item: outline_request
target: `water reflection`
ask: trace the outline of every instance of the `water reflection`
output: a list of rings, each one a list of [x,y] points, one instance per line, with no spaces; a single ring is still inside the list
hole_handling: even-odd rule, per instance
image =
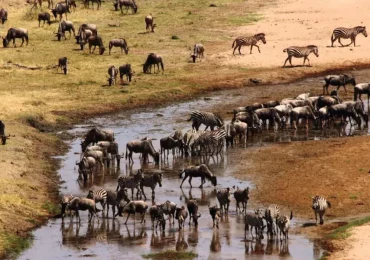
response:
[[[219,234],[219,230],[218,229],[214,229],[213,231],[212,238],[211,242],[210,249],[212,252],[217,252],[221,251],[221,246]]]

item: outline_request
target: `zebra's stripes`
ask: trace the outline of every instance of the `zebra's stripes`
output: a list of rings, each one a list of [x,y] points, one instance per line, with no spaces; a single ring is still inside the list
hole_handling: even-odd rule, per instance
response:
[[[366,27],[362,26],[357,26],[353,28],[347,28],[339,27],[335,29],[334,30],[331,37],[332,45],[331,44],[332,48],[334,43],[338,38],[338,41],[341,45],[342,47],[351,45],[353,42],[355,47],[356,46],[355,39],[356,41],[356,36],[361,33],[366,37],[367,37]],[[347,39],[350,38],[351,40],[351,42],[347,45],[343,45],[341,42],[341,38]]]
[[[283,52],[287,52],[288,56],[284,63],[284,66],[282,67],[285,67],[287,61],[289,60],[290,65],[293,66],[291,62],[292,57],[299,58],[304,58],[303,64],[304,66],[306,59],[308,62],[310,67],[310,62],[308,58],[308,55],[312,52],[317,56],[315,57],[319,57],[318,51],[318,47],[315,45],[309,45],[304,47],[292,46],[287,48],[283,50]]]
[[[232,45],[232,48],[234,48],[233,52],[233,56],[234,54],[236,49],[238,48],[239,54],[242,55],[240,51],[241,47],[244,46],[251,46],[250,49],[250,54],[252,54],[252,50],[253,46],[255,46],[259,49],[258,50],[260,54],[260,49],[258,45],[257,44],[258,41],[262,41],[265,45],[266,44],[265,35],[264,33],[260,33],[253,36],[242,36],[235,39]]]
[[[121,188],[127,188],[131,189],[132,193],[132,199],[135,187],[137,190],[137,198],[138,198],[141,191],[140,188],[140,182],[142,181],[143,177],[142,171],[140,170],[138,170],[137,174],[136,174],[132,176],[119,176],[118,179],[118,183],[116,191],[117,191]]]
[[[215,126],[219,127],[223,126],[223,121],[221,117],[212,113],[208,112],[196,111],[192,111],[190,116],[190,120],[189,118],[188,121],[192,121],[192,129],[196,129],[198,131],[201,124],[203,124],[206,126],[205,131],[209,126],[212,131],[213,131]]]
[[[212,155],[216,153],[216,155],[220,153],[221,152],[224,145],[224,140],[226,136],[226,131],[223,129],[217,129],[219,130],[211,131],[207,131],[201,134],[197,140],[195,145],[200,146],[200,153],[202,154],[203,150],[207,156],[210,153]]]
[[[324,213],[327,208],[331,208],[331,203],[328,201],[323,197],[319,196],[314,196],[316,197],[312,197],[312,209],[313,209],[315,214],[316,224],[317,226],[317,214],[319,214],[320,220],[320,225],[323,225],[324,222],[323,217]]]
[[[87,198],[91,199],[95,201],[95,203],[100,203],[103,209],[102,214],[103,216],[104,214],[105,208],[107,201],[107,191],[104,189],[100,189],[95,191],[93,190],[89,190],[89,192],[87,196]]]

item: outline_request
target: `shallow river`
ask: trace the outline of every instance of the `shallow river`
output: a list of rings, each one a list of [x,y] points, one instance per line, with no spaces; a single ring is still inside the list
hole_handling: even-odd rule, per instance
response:
[[[173,226],[167,225],[164,233],[152,231],[150,217],[146,215],[146,224],[141,225],[138,217],[134,226],[132,218],[124,225],[125,218],[112,219],[110,214],[109,218],[94,220],[91,224],[87,223],[87,212],[81,212],[82,223],[80,227],[66,218],[63,224],[61,219],[52,219],[44,226],[34,231],[34,242],[31,248],[21,254],[20,259],[75,259],[83,257],[106,259],[142,259],[142,255],[169,249],[192,251],[197,253],[199,259],[317,259],[323,254],[318,243],[292,232],[287,243],[263,240],[260,244],[250,240],[250,233],[244,243],[244,227],[242,216],[235,214],[235,200],[231,202],[229,217],[223,219],[219,230],[212,228],[212,220],[208,211],[208,204],[216,205],[215,190],[208,181],[202,190],[198,188],[200,180],[193,179],[193,189],[185,182],[182,191],[179,187],[181,179],[177,176],[185,165],[200,163],[199,158],[181,159],[170,156],[168,160],[162,160],[158,167],[153,164],[141,165],[138,154],[134,154],[134,165],[129,167],[125,159],[121,159],[121,169],[96,176],[93,181],[83,185],[76,181],[78,175],[75,164],[79,157],[81,136],[93,126],[97,126],[114,130],[116,139],[120,146],[120,153],[125,152],[124,147],[128,141],[148,136],[154,139],[153,144],[158,151],[159,139],[172,133],[176,129],[189,130],[191,124],[185,120],[189,117],[189,111],[196,109],[212,111],[221,107],[227,107],[247,105],[248,96],[256,92],[256,87],[246,90],[238,90],[218,92],[208,95],[209,99],[200,98],[196,100],[154,109],[150,108],[130,111],[92,120],[83,125],[77,125],[69,132],[77,137],[70,143],[70,149],[66,155],[60,156],[61,166],[59,173],[63,182],[60,193],[86,196],[90,188],[102,188],[115,190],[119,173],[125,175],[136,171],[142,167],[147,171],[160,171],[164,173],[163,188],[156,187],[156,204],[169,200],[184,206],[188,198],[195,198],[199,202],[201,217],[197,228],[186,223],[185,230],[179,233],[177,223]],[[311,130],[307,132],[302,128],[296,132],[290,130],[266,131],[251,139],[246,146],[235,147],[240,153],[247,154],[249,146],[261,146],[276,142],[311,140],[356,134],[367,134],[367,130],[355,130],[347,128],[343,130],[333,129],[326,131]],[[253,188],[253,183],[243,182],[232,177],[237,166],[228,164],[228,155],[226,149],[221,156],[211,158],[206,162],[218,179],[217,189],[235,186]],[[308,80],[294,85],[297,89],[297,95],[304,92]],[[303,219],[293,219],[293,228],[308,221]],[[279,91],[279,86],[265,86],[266,91]],[[250,210],[264,205],[256,203],[247,205]],[[145,188],[146,195],[150,198],[150,190]],[[149,199],[148,204],[153,205]]]

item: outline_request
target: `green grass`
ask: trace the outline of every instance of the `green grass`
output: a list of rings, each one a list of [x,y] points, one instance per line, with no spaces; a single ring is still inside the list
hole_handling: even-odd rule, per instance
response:
[[[199,255],[195,253],[191,251],[192,252],[180,252],[172,250],[166,250],[168,251],[163,251],[158,253],[152,254],[143,255],[143,258],[148,259],[160,260],[161,259],[192,259],[197,257]]]
[[[353,221],[349,223],[334,230],[334,231],[327,235],[327,238],[332,239],[344,239],[349,237],[350,235],[350,229],[354,227],[360,226],[368,222],[370,222],[370,216],[357,220]]]
[[[48,211],[50,215],[51,214],[54,215],[59,213],[60,211],[59,205],[54,204],[48,201],[46,202],[42,205],[42,208]]]
[[[10,233],[5,233],[3,241],[3,245],[6,249],[5,251],[7,255],[11,258],[15,258],[22,253],[22,251],[28,248],[31,244],[32,237],[33,236],[29,235],[25,237],[18,236]]]

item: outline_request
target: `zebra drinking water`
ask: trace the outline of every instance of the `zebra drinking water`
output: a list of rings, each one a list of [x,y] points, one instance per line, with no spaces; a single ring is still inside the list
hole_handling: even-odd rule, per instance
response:
[[[194,128],[198,131],[201,124],[203,124],[207,127],[205,129],[206,131],[209,126],[213,132],[215,126],[219,127],[223,126],[223,119],[219,116],[209,112],[196,111],[192,111],[190,117],[191,118],[186,121],[192,121],[192,129],[194,129]]]
[[[309,65],[310,66],[311,66],[308,57],[308,55],[312,52],[317,56],[315,57],[319,57],[318,51],[318,47],[314,45],[309,45],[305,47],[301,47],[293,46],[289,47],[283,50],[283,52],[287,52],[288,56],[287,59],[286,59],[283,67],[285,67],[287,61],[289,60],[290,65],[293,66],[291,62],[292,57],[299,58],[304,58],[303,65],[304,65],[307,58]]]
[[[262,41],[265,45],[266,44],[265,35],[264,33],[259,33],[253,36],[242,36],[235,39],[232,45],[232,48],[234,48],[233,52],[233,56],[234,54],[236,49],[238,48],[239,54],[242,55],[240,51],[241,47],[244,46],[251,46],[250,49],[250,54],[252,54],[252,50],[253,46],[255,46],[259,49],[258,50],[260,54],[260,50],[258,45],[257,44],[258,41]]]
[[[319,214],[320,220],[320,225],[323,225],[324,221],[323,218],[324,213],[327,208],[331,208],[331,203],[328,201],[323,197],[319,196],[314,196],[316,197],[312,197],[312,209],[313,209],[315,213],[316,224],[317,226],[317,214]]]
[[[353,28],[347,28],[339,27],[335,29],[334,30],[331,37],[332,44],[331,46],[332,48],[334,43],[338,38],[338,42],[342,45],[340,46],[345,47],[350,45],[353,43],[355,47],[356,45],[356,41],[355,43],[356,37],[357,35],[361,33],[366,37],[367,37],[366,27],[362,26],[357,26]],[[341,38],[347,39],[350,38],[351,40],[351,42],[347,45],[343,45],[341,42]]]

